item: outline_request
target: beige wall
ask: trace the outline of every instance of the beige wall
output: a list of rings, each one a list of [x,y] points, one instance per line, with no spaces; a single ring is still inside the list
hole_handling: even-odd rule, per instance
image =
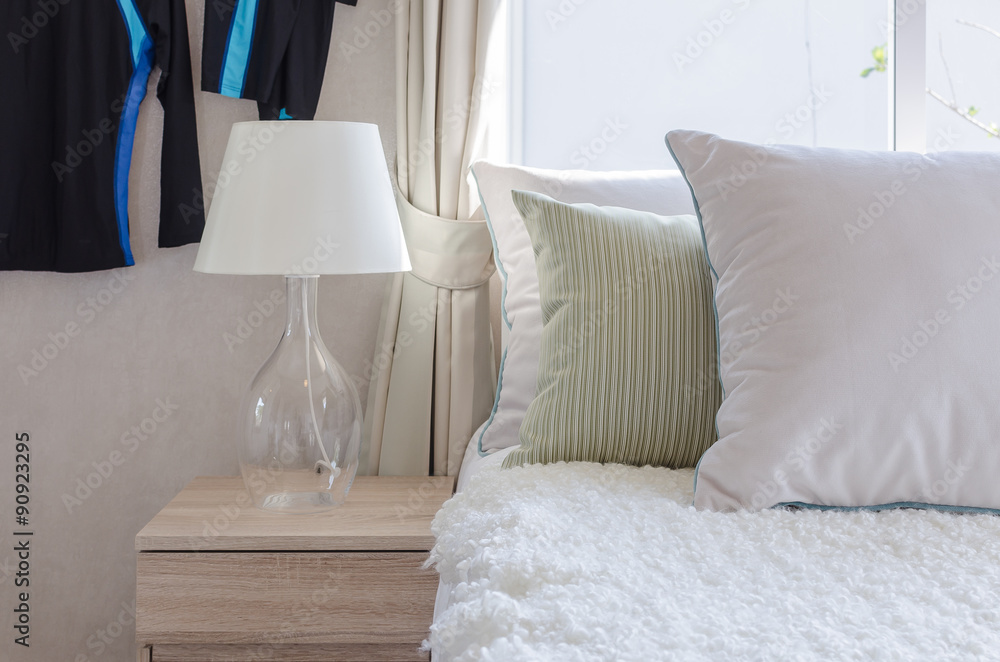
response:
[[[279,277],[230,277],[192,273],[196,247],[156,249],[160,110],[152,94],[142,108],[130,180],[130,214],[136,266],[122,271],[72,275],[0,272],[0,540],[0,659],[47,662],[134,661],[134,628],[130,623],[103,650],[101,640],[118,631],[115,620],[131,621],[135,586],[133,540],[137,531],[196,474],[238,474],[232,435],[233,412],[241,390],[274,347],[283,323],[283,306],[231,352],[224,338],[284,281]],[[351,41],[387,0],[360,0],[358,8],[338,5],[327,74],[317,119],[377,122],[390,160],[394,150],[394,65],[393,26],[386,27],[348,60],[337,45]],[[366,366],[374,347],[385,276],[325,277],[320,282],[320,325],[326,343],[350,374],[360,376],[363,401],[367,385]],[[21,431],[31,436],[31,648],[12,644],[14,597],[13,507],[14,437]],[[231,122],[256,118],[256,104],[198,92],[199,136],[205,182],[212,181],[221,161]],[[22,379],[17,370],[72,321],[81,329],[36,376]],[[124,459],[83,502],[68,509],[63,494],[75,496],[78,480],[85,480],[117,450]],[[197,80],[199,67],[204,0],[186,0]],[[153,414],[160,401],[177,408],[143,440],[121,439]]]

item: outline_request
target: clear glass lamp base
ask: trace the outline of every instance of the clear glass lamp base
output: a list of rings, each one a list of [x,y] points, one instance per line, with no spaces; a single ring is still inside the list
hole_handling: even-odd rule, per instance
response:
[[[287,320],[285,331],[277,347],[255,376],[243,398],[239,414],[237,441],[241,471],[247,488],[255,504],[264,510],[289,513],[312,513],[325,511],[343,503],[357,472],[361,441],[361,409],[358,394],[349,377],[330,354],[319,335],[316,319],[316,297],[318,276],[286,276]]]

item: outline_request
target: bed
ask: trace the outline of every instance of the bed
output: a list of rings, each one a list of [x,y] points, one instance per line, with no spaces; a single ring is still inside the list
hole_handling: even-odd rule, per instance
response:
[[[442,578],[429,644],[435,661],[606,660],[1000,660],[1000,517],[902,509],[882,513],[797,510],[726,513],[699,511],[692,507],[693,470],[569,463],[501,470],[498,457],[481,458],[472,452],[462,470],[473,472],[434,521],[437,542],[431,557]]]
[[[494,411],[469,442],[455,495],[436,516],[431,559],[442,579],[427,648],[437,660],[1000,660],[1000,391],[1000,354],[992,350],[1000,318],[1000,263],[990,251],[1000,245],[1000,156],[991,153],[919,155],[750,145],[696,132],[671,132],[666,142],[681,172],[567,173],[481,163],[473,165],[503,282],[503,356]]]

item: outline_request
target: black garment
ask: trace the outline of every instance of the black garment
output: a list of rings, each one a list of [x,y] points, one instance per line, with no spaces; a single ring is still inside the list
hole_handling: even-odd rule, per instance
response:
[[[137,117],[153,64],[161,68],[156,94],[164,110],[159,238],[161,248],[200,241],[204,222],[188,34],[183,0],[4,0],[0,12],[5,38],[0,47],[0,88],[4,97],[0,112],[0,270],[93,271],[133,265],[128,226],[128,176]]]
[[[333,24],[334,0],[208,0],[206,7],[202,67],[202,89],[232,97],[258,100],[259,119],[312,119],[316,111],[324,78]],[[335,0],[344,4],[355,6],[358,0]]]

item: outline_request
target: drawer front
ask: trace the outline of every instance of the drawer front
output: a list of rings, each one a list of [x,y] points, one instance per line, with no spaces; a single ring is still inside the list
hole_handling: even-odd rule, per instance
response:
[[[410,644],[417,647],[427,634],[432,618],[438,579],[435,571],[421,569],[427,552],[333,553],[256,552],[252,553],[165,553],[139,553],[137,569],[137,642],[145,644],[154,644],[313,644],[317,643]]]
[[[429,662],[430,654],[420,652],[416,646],[403,644],[307,645],[156,645],[153,650],[152,662],[244,662],[257,660],[273,662]]]

